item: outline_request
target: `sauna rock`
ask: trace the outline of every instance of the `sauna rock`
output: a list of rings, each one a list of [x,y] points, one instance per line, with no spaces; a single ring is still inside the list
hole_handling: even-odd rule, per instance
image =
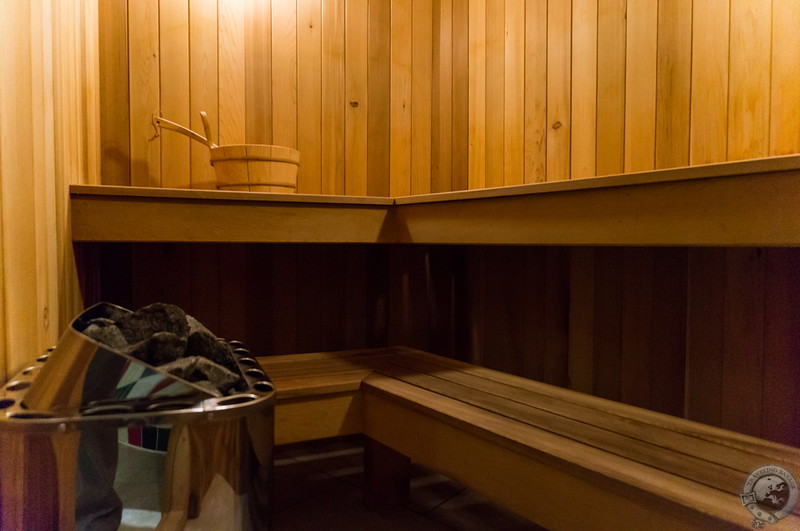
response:
[[[198,321],[177,306],[163,303],[154,303],[129,314],[121,313],[91,320],[83,333],[101,343],[186,380],[225,394],[237,392],[246,386],[225,341],[221,341]]]

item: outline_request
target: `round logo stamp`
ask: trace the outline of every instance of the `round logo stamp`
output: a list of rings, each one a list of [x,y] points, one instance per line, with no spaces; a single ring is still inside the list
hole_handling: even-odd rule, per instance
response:
[[[777,466],[764,466],[753,471],[743,484],[743,491],[740,495],[741,502],[750,512],[754,517],[752,527],[758,529],[763,528],[765,523],[774,524],[792,512],[798,500],[798,489],[796,479],[786,470]]]

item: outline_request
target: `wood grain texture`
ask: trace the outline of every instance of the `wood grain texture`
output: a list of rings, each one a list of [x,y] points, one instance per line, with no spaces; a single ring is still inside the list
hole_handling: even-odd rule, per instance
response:
[[[470,79],[469,64],[470,59],[469,42],[470,17],[468,0],[455,0],[453,4],[453,54],[452,137],[452,157],[451,190],[464,190],[469,188],[469,149]]]
[[[344,190],[345,194],[362,196],[367,194],[368,115],[370,107],[368,96],[368,43],[369,39],[368,14],[368,0],[347,0],[345,8],[346,17],[345,26],[345,62],[346,66],[345,79],[345,97],[347,104],[345,108],[345,175]]]
[[[469,0],[469,95],[469,152],[469,166],[468,189],[475,189],[484,188],[486,180],[486,92],[487,88],[486,67],[486,0]]]
[[[218,110],[219,121],[218,144],[242,144],[246,142],[246,64],[245,55],[246,51],[245,12],[237,0],[218,0],[218,59],[219,63],[218,82],[219,103]]]
[[[322,2],[318,0],[298,0],[298,64],[304,65],[298,71],[298,115],[304,118],[298,121],[298,148],[301,154],[301,162],[298,172],[298,193],[318,194],[322,192],[322,140],[323,136],[322,121],[322,8]]]
[[[730,67],[728,125],[728,145],[727,160],[736,160],[766,156],[769,152],[770,82],[771,40],[771,25],[772,7],[771,3],[753,1],[731,2],[730,21]]]
[[[658,325],[653,316],[656,306],[654,292],[654,253],[652,248],[624,248],[622,260],[622,294],[620,355],[621,359],[621,402],[645,408],[650,407],[651,397],[651,386],[659,377],[653,370],[653,331]]]
[[[486,159],[485,166],[486,170],[485,187],[496,187],[503,186],[505,164],[504,159],[504,115],[502,111],[505,107],[505,1],[487,1],[485,18],[486,26],[486,110],[485,114],[486,124]]]
[[[391,47],[390,157],[390,196],[410,195],[411,157],[412,99],[412,43],[413,7],[410,0],[398,0],[392,4]]]
[[[606,0],[598,3],[597,56],[598,77],[597,82],[597,176],[623,172],[624,166],[626,85],[625,57],[626,43],[626,25],[625,21],[626,5],[625,0]]]
[[[728,128],[729,38],[730,2],[722,0],[715,0],[704,2],[692,2],[692,66],[691,97],[690,164],[704,164],[727,160]]]
[[[190,100],[187,96],[190,90],[189,53],[189,4],[187,0],[159,3],[159,55],[160,78],[164,80],[160,86],[160,109],[162,117],[183,125],[191,123]],[[164,130],[161,135],[161,185],[168,188],[189,188],[191,184],[190,138]],[[234,94],[238,101],[244,103],[239,94]]]
[[[433,36],[432,41],[432,62],[431,105],[431,145],[430,188],[433,193],[452,190],[451,178],[452,168],[452,89],[453,71],[452,56],[453,48],[452,0],[437,0],[434,5],[432,15]],[[424,80],[422,80],[424,90],[426,89]]]
[[[507,0],[505,14],[505,38],[504,123],[504,185],[524,184],[524,165],[525,85],[525,4],[523,0]]]
[[[98,3],[99,31],[99,63],[101,90],[99,107],[100,119],[101,180],[103,184],[116,185],[130,185],[129,95],[127,35],[128,29],[127,4],[126,0],[111,0]]]
[[[547,92],[547,181],[570,179],[570,137],[572,129],[571,116],[570,82],[571,42],[570,36],[571,20],[571,4],[566,2],[548,3]]]
[[[624,168],[625,172],[643,171],[654,168],[656,111],[656,80],[658,21],[658,0],[645,0],[628,3],[627,10],[625,83],[625,129]]]
[[[433,131],[434,122],[437,126],[442,118],[438,114],[441,103],[435,96],[443,90],[439,85],[442,79],[436,78],[437,91],[433,91],[434,83],[434,71],[438,74],[442,68],[442,64],[433,64],[435,50],[438,59],[441,54],[440,49],[443,44],[438,25],[434,33],[434,3],[430,0],[416,1],[412,15],[411,100],[411,173],[410,191],[412,195],[431,192],[434,172],[439,176],[439,163],[433,164],[432,152],[441,145],[441,131]],[[442,184],[437,181],[437,191],[441,191]],[[440,38],[434,47],[434,35]],[[437,117],[433,115],[434,105],[437,111]],[[436,21],[440,21],[440,14],[437,13]],[[441,7],[437,2],[437,10]],[[446,190],[450,189],[448,182]]]
[[[658,6],[658,31],[655,154],[655,168],[661,168],[685,166],[689,165],[690,99],[691,86],[692,20],[692,3],[687,1],[678,2],[661,0]]]
[[[369,6],[369,57],[368,74],[370,110],[368,118],[369,139],[368,146],[368,194],[374,196],[390,196],[390,121],[391,91],[391,32],[384,29],[391,24],[391,4],[386,2],[371,0]]]
[[[271,3],[260,0],[249,0],[245,25],[245,79],[246,139],[248,143],[272,144],[272,107],[271,86],[272,82],[271,67],[272,56],[271,49],[272,45],[271,32]],[[303,186],[303,178],[299,185]],[[298,6],[307,5],[303,3]]]
[[[580,0],[573,3],[572,16],[571,113],[572,126],[570,152],[570,178],[580,178],[594,176],[596,172],[597,96],[597,23],[598,9],[597,2],[589,0]]]
[[[298,125],[297,104],[297,74],[298,70],[297,55],[297,0],[289,0],[272,3],[272,90],[273,112],[273,140],[274,144],[297,149],[297,129]]]
[[[130,3],[128,7],[129,33],[128,45],[130,92],[130,128],[131,185],[161,187],[161,151],[159,142],[151,140],[154,134],[152,123],[153,113],[160,108],[159,86],[160,87],[159,57],[158,2],[153,0]]]
[[[190,90],[191,130],[204,131],[199,112],[204,111],[208,113],[213,135],[218,135],[218,93],[217,89],[218,71],[217,53],[218,49],[218,31],[217,4],[216,0],[193,0],[189,14],[190,56]],[[210,164],[210,156],[208,148],[196,142],[191,142],[191,188],[208,189],[215,189],[216,179],[213,168]]]
[[[322,194],[344,194],[345,167],[343,157],[344,147],[345,112],[344,108],[345,72],[345,0],[336,0],[329,3],[323,11],[322,56]]]
[[[798,71],[800,63],[800,33],[796,29],[800,23],[800,4],[788,0],[775,0],[773,4],[772,23],[771,89],[770,134],[770,155],[777,155],[800,152],[800,83],[798,83]]]
[[[547,180],[547,137],[548,133],[547,108],[547,0],[537,0],[526,4],[525,85],[525,183],[543,182]]]

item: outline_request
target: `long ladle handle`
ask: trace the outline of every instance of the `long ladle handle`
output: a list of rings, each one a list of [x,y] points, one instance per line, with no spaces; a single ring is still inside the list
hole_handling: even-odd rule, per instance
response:
[[[200,111],[201,118],[206,136],[208,148],[212,148],[217,146],[213,143],[211,129],[208,117],[206,111]]]
[[[205,137],[185,127],[173,122],[159,116],[154,116],[153,119],[157,127],[168,129],[182,134],[207,146],[211,147],[211,142]],[[207,119],[205,117],[204,122],[204,126]]]

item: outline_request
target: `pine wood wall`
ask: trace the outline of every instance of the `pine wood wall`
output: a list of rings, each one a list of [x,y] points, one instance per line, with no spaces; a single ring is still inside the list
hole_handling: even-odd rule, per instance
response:
[[[104,183],[169,187],[212,187],[213,175],[203,146],[171,132],[151,142],[153,111],[200,131],[199,110],[208,111],[221,143],[278,143],[301,150],[300,192],[359,195],[401,195],[594,176],[800,152],[800,6],[795,0],[572,0],[170,0],[106,0],[100,3],[101,112]]]
[[[65,326],[82,307],[75,271],[68,218],[68,185],[72,182],[97,182],[99,155],[97,105],[97,67],[92,65],[97,55],[96,43],[97,17],[96,5],[78,0],[27,1],[13,0],[2,3],[3,14],[0,18],[0,175],[0,382],[4,382],[45,348],[55,344]]]

